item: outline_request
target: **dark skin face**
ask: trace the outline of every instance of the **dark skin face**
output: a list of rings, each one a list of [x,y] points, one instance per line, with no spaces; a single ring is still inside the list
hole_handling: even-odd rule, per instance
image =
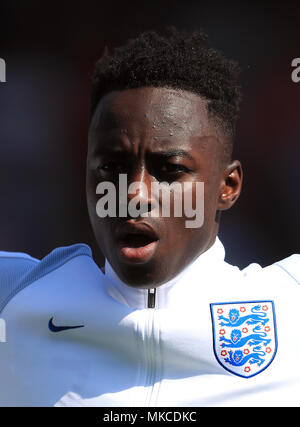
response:
[[[164,88],[145,87],[112,92],[101,99],[92,119],[89,131],[89,145],[87,163],[87,199],[90,218],[96,239],[101,250],[121,280],[131,286],[145,288],[156,287],[172,279],[214,243],[218,230],[218,212],[230,208],[236,201],[241,191],[242,171],[240,161],[229,161],[224,154],[225,134],[208,114],[206,102],[199,96],[187,91]],[[196,190],[195,182],[204,182],[204,224],[198,228],[186,228],[186,217],[162,217],[113,217],[99,218],[96,212],[96,203],[102,195],[96,194],[97,183],[110,180],[118,187],[119,173],[127,174],[128,185],[134,181],[147,187],[148,195],[139,184],[136,193],[127,197],[128,203],[133,197],[138,198],[139,207],[143,206],[143,212],[152,211],[161,207],[161,198],[152,195],[150,187],[152,182],[188,182],[193,183],[192,190],[193,207],[195,206]],[[128,247],[124,257],[123,247],[145,245],[150,243],[142,238],[150,240],[151,251],[144,256],[132,256],[132,250]],[[150,231],[146,237],[141,235],[136,240],[125,233],[132,231],[136,225]],[[125,229],[123,224],[130,224],[133,229]]]

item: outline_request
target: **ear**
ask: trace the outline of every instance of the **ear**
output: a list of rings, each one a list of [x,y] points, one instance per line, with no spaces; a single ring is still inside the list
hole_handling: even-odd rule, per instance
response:
[[[231,208],[238,198],[240,194],[242,186],[243,173],[241,164],[237,159],[227,166],[223,173],[220,189],[217,210],[226,210]]]

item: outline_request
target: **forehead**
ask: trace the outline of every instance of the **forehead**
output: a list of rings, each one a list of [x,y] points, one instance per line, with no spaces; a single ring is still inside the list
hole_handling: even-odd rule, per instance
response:
[[[188,144],[209,138],[218,136],[208,116],[206,101],[196,94],[187,91],[168,88],[145,87],[111,92],[101,99],[91,121],[90,130],[90,140],[95,140],[94,136],[98,137],[102,134],[113,139],[119,138],[124,139],[128,138],[132,140],[136,138],[158,146],[165,146],[183,144]]]

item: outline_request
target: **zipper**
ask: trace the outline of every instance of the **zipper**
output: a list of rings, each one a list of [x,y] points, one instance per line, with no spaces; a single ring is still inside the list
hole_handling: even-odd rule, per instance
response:
[[[160,352],[158,351],[159,341],[159,330],[158,332],[159,325],[157,321],[156,309],[156,289],[155,288],[151,289],[148,289],[148,297],[146,315],[146,333],[147,339],[145,342],[146,346],[147,372],[145,383],[147,390],[143,406],[148,407],[156,402],[158,389],[156,384],[160,370]]]
[[[148,308],[154,309],[155,308],[156,296],[156,288],[152,288],[154,289],[148,289]]]

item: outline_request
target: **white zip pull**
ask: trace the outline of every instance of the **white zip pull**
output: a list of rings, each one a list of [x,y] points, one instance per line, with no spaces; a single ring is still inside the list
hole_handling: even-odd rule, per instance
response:
[[[148,308],[155,308],[155,306],[156,288],[152,288],[154,289],[148,289]]]

